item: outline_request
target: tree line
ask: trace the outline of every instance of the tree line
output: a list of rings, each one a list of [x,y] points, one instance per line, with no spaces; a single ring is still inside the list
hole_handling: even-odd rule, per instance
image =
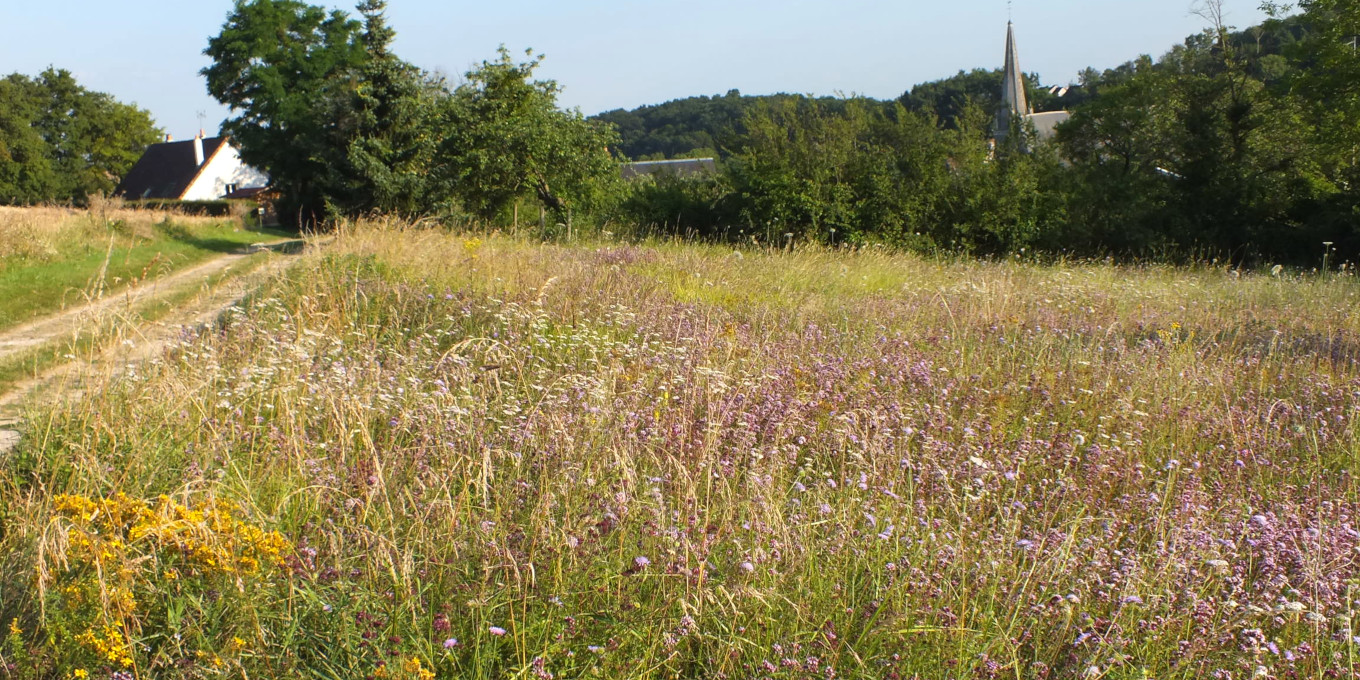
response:
[[[79,85],[69,71],[49,68],[34,78],[15,73],[0,79],[0,204],[28,204],[44,202],[82,203],[91,195],[111,193],[122,176],[130,169],[147,147],[162,135],[147,111],[118,101],[108,94],[91,91]]]
[[[1079,86],[1059,96],[1028,78],[1036,110],[1069,109],[1072,118],[1046,143],[1019,126],[999,144],[992,141],[1001,74],[980,69],[916,87],[893,102],[863,98],[747,97],[736,91],[589,118],[558,105],[558,84],[534,77],[543,56],[528,52],[520,59],[503,48],[454,85],[395,56],[382,0],[362,0],[355,15],[294,0],[237,0],[220,33],[208,41],[207,91],[233,110],[222,131],[232,136],[246,162],[269,173],[282,217],[306,224],[370,214],[428,217],[467,216],[493,225],[511,222],[521,205],[537,206],[556,223],[659,230],[708,238],[776,241],[794,236],[834,243],[885,243],[908,249],[998,254],[1027,250],[1169,259],[1216,256],[1238,261],[1314,261],[1324,241],[1342,250],[1340,262],[1360,250],[1360,6],[1345,0],[1304,0],[1295,12],[1267,3],[1272,17],[1262,25],[1236,32],[1223,25],[1221,1],[1200,4],[1209,28],[1156,60],[1145,56],[1106,72],[1085,71]],[[145,112],[78,87],[66,72],[50,70],[38,77],[9,76],[0,88],[0,201],[74,200],[109,189],[158,133]],[[710,155],[720,158],[718,174],[621,181],[617,164],[629,158]]]
[[[1327,242],[1348,260],[1360,250],[1360,60],[1360,6],[1339,0],[1310,0],[1291,16],[1271,5],[1269,21],[1238,33],[1223,24],[1221,3],[1200,4],[1210,27],[1156,60],[1143,57],[1102,73],[1087,69],[1077,87],[1059,97],[1028,78],[1036,110],[1070,109],[1073,117],[1045,144],[1023,129],[993,147],[992,118],[998,107],[1000,73],[978,70],[915,88],[894,102],[783,97],[748,101],[738,122],[724,129],[707,128],[711,119],[696,117],[722,157],[722,171],[714,176],[644,181],[621,206],[625,218],[688,233],[778,239],[789,233],[825,241],[884,242],[908,248],[994,254],[1024,250],[1176,259],[1222,257],[1230,260],[1317,263]],[[648,143],[650,121],[704,102],[686,99],[678,104],[606,115],[633,124],[636,144]],[[673,117],[662,130],[670,139],[682,138],[683,127]]]

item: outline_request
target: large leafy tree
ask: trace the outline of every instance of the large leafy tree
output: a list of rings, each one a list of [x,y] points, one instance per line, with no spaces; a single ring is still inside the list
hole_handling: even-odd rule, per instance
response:
[[[546,209],[566,219],[571,210],[590,207],[607,195],[610,182],[617,177],[617,167],[608,149],[618,138],[611,127],[585,119],[578,111],[566,111],[557,106],[558,85],[552,80],[534,80],[533,73],[543,59],[539,56],[517,63],[503,46],[496,61],[487,61],[466,75],[466,82],[452,93],[444,110],[444,137],[439,149],[444,174],[468,208],[485,218],[497,217],[524,194],[534,195]]]
[[[1299,95],[1272,87],[1282,71],[1271,66],[1260,44],[1249,42],[1223,25],[1222,4],[1208,1],[1198,6],[1211,27],[1172,50],[1156,64],[1144,57],[1103,82],[1096,97],[1076,110],[1072,119],[1058,135],[1072,167],[1070,175],[1072,246],[1163,253],[1172,247],[1182,253],[1211,251],[1241,261],[1266,253],[1289,256],[1306,231],[1309,206],[1326,191]],[[1261,31],[1260,36],[1293,34]]]
[[[69,71],[49,68],[34,79],[16,73],[0,81],[0,201],[15,203],[66,201],[81,203],[93,195],[110,193],[150,143],[161,135],[147,111],[115,100],[108,94],[91,91],[79,85]]]
[[[360,23],[341,11],[331,11],[294,0],[238,0],[220,34],[210,39],[205,53],[214,62],[202,71],[210,94],[237,114],[224,124],[224,130],[234,138],[244,161],[267,172],[281,196],[280,215],[308,224],[326,216],[327,199],[334,170],[347,164],[349,142],[342,135],[347,123],[342,105],[356,86],[357,73],[366,60]]]
[[[363,22],[294,0],[239,0],[220,35],[212,39],[206,52],[215,63],[204,71],[210,93],[239,113],[225,125],[241,147],[243,159],[267,171],[285,200],[280,212],[308,223],[330,217],[378,213],[412,215],[433,213],[456,197],[482,217],[494,217],[523,195],[534,195],[549,209],[567,218],[573,209],[599,202],[617,171],[607,148],[616,141],[610,129],[556,106],[557,84],[531,78],[542,57],[516,64],[502,48],[501,58],[470,72],[466,83],[452,92],[391,52],[394,32],[385,20],[385,1],[363,0],[358,7]]]

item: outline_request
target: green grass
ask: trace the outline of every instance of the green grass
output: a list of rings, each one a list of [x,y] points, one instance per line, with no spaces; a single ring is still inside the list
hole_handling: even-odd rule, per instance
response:
[[[164,221],[132,228],[121,222],[102,225],[90,225],[80,230],[78,236],[61,239],[40,256],[15,256],[0,263],[0,329],[20,324],[73,305],[82,304],[95,296],[111,294],[135,282],[154,278],[261,241],[276,240],[289,234],[273,230],[248,231],[229,221],[187,220],[183,222]]]

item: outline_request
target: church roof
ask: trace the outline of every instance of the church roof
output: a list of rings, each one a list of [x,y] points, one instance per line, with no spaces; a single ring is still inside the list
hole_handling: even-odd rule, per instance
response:
[[[1027,115],[1032,112],[1027,99],[1027,95],[1023,75],[1019,64],[1018,49],[1015,39],[1013,23],[1008,22],[1007,30],[1005,64],[1003,86],[1003,102],[1011,114]]]
[[[1052,111],[1030,114],[1025,119],[1034,124],[1036,137],[1041,140],[1050,140],[1056,136],[1056,126],[1070,119],[1071,114],[1067,111]]]
[[[1007,30],[1005,64],[1002,87],[1002,102],[996,115],[994,137],[998,141],[1004,140],[1010,132],[1012,122],[1018,120],[1022,126],[1033,125],[1037,140],[1051,140],[1056,132],[1056,126],[1066,121],[1071,115],[1065,111],[1057,111],[1034,113],[1028,101],[1024,76],[1019,64],[1018,48],[1016,43],[1013,24],[1008,22]]]

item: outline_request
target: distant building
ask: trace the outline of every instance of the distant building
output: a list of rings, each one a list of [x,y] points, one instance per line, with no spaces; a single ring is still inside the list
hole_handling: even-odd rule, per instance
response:
[[[667,173],[680,177],[698,174],[712,174],[717,172],[716,162],[714,158],[698,158],[694,159],[684,159],[634,162],[621,164],[621,172],[623,179],[630,179],[645,175],[653,175]]]
[[[151,145],[115,189],[115,195],[131,199],[210,200],[256,193],[268,184],[268,177],[260,171],[242,163],[238,153],[228,137],[205,138],[201,132],[195,139],[180,142],[170,141]]]
[[[1002,89],[1002,103],[996,117],[994,132],[994,138],[999,142],[1003,141],[1009,136],[1012,121],[1019,117],[1021,126],[1033,124],[1038,141],[1050,140],[1056,134],[1056,126],[1070,118],[1070,112],[1060,111],[1034,113],[1029,103],[1023,73],[1020,68],[1017,47],[1012,23],[1008,22],[1006,42],[1005,64]]]

